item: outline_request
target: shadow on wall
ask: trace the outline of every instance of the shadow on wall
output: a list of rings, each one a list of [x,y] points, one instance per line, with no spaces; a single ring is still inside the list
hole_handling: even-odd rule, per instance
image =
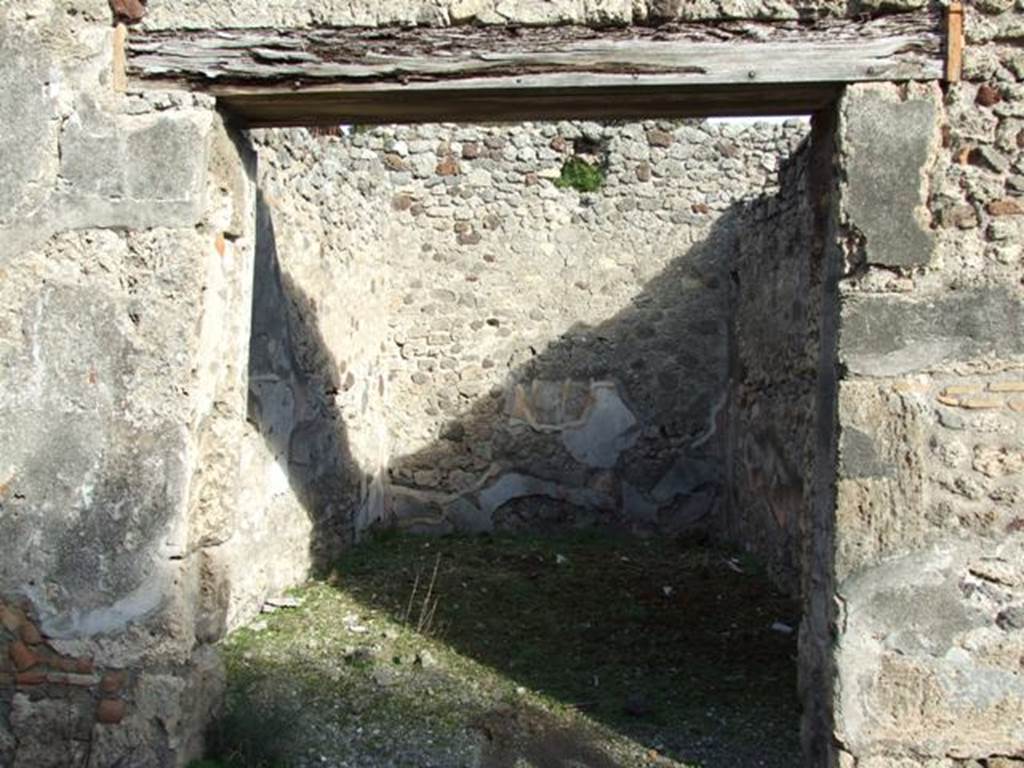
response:
[[[650,535],[713,536],[748,548],[767,564],[772,580],[792,594],[799,593],[801,563],[800,536],[809,506],[808,461],[814,431],[821,255],[813,246],[815,223],[807,195],[808,141],[780,167],[781,191],[733,204],[717,217],[704,238],[676,257],[615,315],[596,325],[577,324],[509,373],[504,386],[482,393],[422,451],[390,459],[388,508],[393,525],[417,532],[545,531],[593,526]],[[463,469],[472,482],[440,492],[418,486],[418,479],[436,474],[438,468]]]
[[[620,312],[600,325],[575,325],[510,374],[504,388],[482,393],[474,399],[456,394],[467,409],[443,427],[435,442],[419,452],[391,459],[384,524],[417,533],[484,532],[496,530],[546,531],[595,526],[627,532],[693,533],[702,538],[723,500],[723,408],[728,374],[727,344],[728,274],[740,212],[731,208],[714,223],[706,239],[675,260]],[[257,236],[249,365],[248,414],[312,524],[310,553],[314,571],[321,573],[359,534],[354,523],[371,481],[351,453],[345,423],[333,400],[341,385],[338,362],[318,328],[316,305],[280,266],[271,209],[260,193],[257,202]],[[438,467],[461,469],[475,479],[465,487],[443,490],[401,481],[423,472],[435,475]]]
[[[367,479],[350,452],[343,419],[333,401],[339,389],[339,366],[318,329],[316,306],[280,268],[271,212],[261,193],[257,194],[257,231],[249,367],[248,419],[258,430],[312,524],[310,555],[315,574],[323,571],[352,539],[352,527]]]
[[[610,530],[703,537],[710,533],[744,543],[770,564],[776,581],[795,593],[799,580],[799,526],[809,491],[802,482],[815,376],[815,308],[808,298],[815,290],[811,222],[805,187],[807,142],[780,169],[782,192],[736,203],[716,217],[705,238],[677,257],[616,315],[596,325],[577,324],[509,372],[503,386],[486,391],[473,380],[473,365],[460,370],[451,396],[464,406],[425,449],[390,460],[384,523],[413,532],[546,531],[597,526]],[[318,327],[318,308],[279,266],[271,211],[260,195],[250,363],[249,419],[256,425],[313,524],[311,554],[319,571],[360,534],[354,523],[372,480],[351,454],[344,421],[333,399],[341,386],[338,364]],[[486,321],[501,333],[501,318]]]
[[[393,522],[401,528],[427,532],[514,530],[538,531],[595,526],[644,534],[677,534],[705,529],[722,501],[722,410],[728,377],[728,276],[740,214],[735,206],[718,217],[705,238],[675,259],[621,310],[600,324],[576,324],[508,373],[504,386],[480,393],[475,399],[456,394],[467,408],[442,428],[435,443],[417,453],[391,458],[388,504]],[[418,477],[437,472],[440,467],[474,479],[438,492],[419,486]],[[471,369],[460,372],[459,390],[473,373]],[[487,321],[501,329],[499,317]]]

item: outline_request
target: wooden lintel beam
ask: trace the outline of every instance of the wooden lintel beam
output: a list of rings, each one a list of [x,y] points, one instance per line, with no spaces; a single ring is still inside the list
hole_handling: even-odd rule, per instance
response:
[[[483,103],[497,111],[493,119],[527,119],[545,116],[634,116],[645,94],[673,95],[670,108],[651,104],[642,114],[653,115],[655,109],[695,114],[777,113],[784,108],[799,112],[817,109],[824,93],[850,82],[940,80],[947,73],[942,15],[923,11],[864,20],[830,20],[807,24],[795,22],[740,22],[601,29],[574,27],[329,28],[284,30],[244,29],[201,32],[132,32],[126,48],[128,82],[137,89],[165,85],[212,93],[242,120],[251,124],[294,124],[342,117],[357,122],[434,119],[439,111],[480,118]],[[443,104],[432,103],[438,93],[446,94]],[[557,93],[560,104],[546,98]]]
[[[339,93],[330,89],[289,92],[234,92],[217,97],[222,107],[241,127],[266,127],[433,122],[475,123],[484,122],[517,122],[526,120],[679,118],[719,116],[790,115],[814,112],[824,108],[837,98],[840,90],[833,84],[803,84],[767,93],[759,87],[725,86],[717,88],[683,87],[556,88],[498,90],[381,90],[363,94],[347,92]]]

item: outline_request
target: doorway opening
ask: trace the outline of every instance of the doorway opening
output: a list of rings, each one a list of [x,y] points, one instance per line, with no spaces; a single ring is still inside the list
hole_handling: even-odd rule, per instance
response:
[[[797,641],[810,512],[824,293],[819,214],[812,205],[816,135],[807,119],[768,122],[679,120],[271,129],[252,132],[258,158],[257,250],[250,366],[250,419],[258,434],[249,452],[249,516],[273,522],[260,544],[269,561],[288,558],[303,539],[321,581],[265,608],[273,612],[228,637],[229,687],[226,715],[213,731],[213,751],[251,765],[257,754],[300,763],[320,756],[331,765],[792,765],[798,760]]]

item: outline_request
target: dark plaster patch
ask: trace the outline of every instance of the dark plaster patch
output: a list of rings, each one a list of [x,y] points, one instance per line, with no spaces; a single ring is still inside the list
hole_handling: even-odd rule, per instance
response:
[[[846,427],[842,430],[840,454],[840,473],[843,477],[852,478],[891,477],[895,475],[895,469],[892,465],[881,458],[876,442],[872,436],[856,428]]]
[[[924,205],[923,170],[929,161],[936,114],[934,102],[915,98],[902,102],[893,101],[880,92],[862,91],[850,96],[846,108],[845,141],[847,181],[844,209],[849,220],[865,238],[866,259],[868,263],[896,267],[912,267],[930,263],[935,241],[914,213]]]
[[[897,375],[921,370],[943,363],[966,361],[997,351],[1004,356],[1024,352],[1024,313],[1021,300],[1003,286],[955,292],[925,300],[917,300],[887,295],[868,295],[847,299],[842,311],[841,356],[852,373],[871,375]]]

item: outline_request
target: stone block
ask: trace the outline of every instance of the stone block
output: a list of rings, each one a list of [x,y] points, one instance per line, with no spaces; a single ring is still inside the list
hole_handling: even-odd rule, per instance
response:
[[[15,768],[60,768],[64,766],[81,764],[68,753],[76,749],[75,743],[87,738],[92,726],[91,701],[84,692],[77,696],[69,696],[51,700],[45,699],[37,700],[21,692],[14,694],[11,710],[11,729],[18,742],[17,758],[14,764]],[[59,743],[65,748],[58,750],[53,749],[54,743]]]
[[[895,91],[881,90],[871,87],[853,87],[848,90],[843,106],[842,144],[846,176],[843,204],[847,220],[864,238],[865,256],[868,263],[894,267],[911,267],[929,264],[936,244],[925,224],[925,177],[936,141],[938,118],[937,104],[930,99],[914,98],[901,101]]]
[[[20,353],[4,356],[5,371],[32,386],[0,394],[0,452],[15,469],[24,498],[15,501],[18,513],[0,517],[0,536],[25,554],[16,561],[0,561],[0,583],[5,589],[26,591],[39,615],[39,628],[49,637],[87,636],[99,632],[114,632],[156,610],[172,586],[166,550],[186,487],[184,432],[178,424],[160,423],[159,410],[169,420],[180,402],[159,383],[163,396],[153,389],[154,361],[162,373],[177,348],[135,331],[126,304],[97,290],[55,283],[8,306],[32,320]],[[57,507],[70,511],[67,515],[52,514]],[[35,586],[23,586],[28,577]]]
[[[127,711],[127,705],[123,700],[117,699],[102,699],[97,706],[96,715],[97,722],[109,725],[119,724],[124,718]]]
[[[106,115],[89,99],[83,98],[76,108],[74,119],[67,124],[60,136],[60,182],[53,196],[51,225],[59,229],[77,229],[95,227],[142,229],[161,227],[194,226],[203,215],[210,137],[211,115],[197,110],[180,110],[156,118],[142,117],[123,118]],[[224,232],[237,233],[242,229],[227,211],[224,222],[210,222]],[[226,180],[223,185],[229,197],[238,188]],[[248,208],[248,200],[235,207]]]
[[[20,641],[10,643],[8,651],[9,655],[14,667],[18,671],[24,671],[36,665],[39,661],[37,655],[29,649],[27,645]]]
[[[188,200],[198,193],[200,182],[206,170],[206,140],[195,122],[187,118],[161,117],[154,124],[131,132],[126,139],[126,158],[128,162],[127,183],[128,194],[135,200],[176,201]]]
[[[835,569],[840,576],[852,573],[889,555],[921,544],[934,535],[924,502],[926,425],[926,408],[915,396],[892,394],[870,382],[845,382],[840,390],[839,409],[840,439],[839,476],[835,513]]]
[[[913,298],[888,295],[866,295],[847,298],[842,307],[840,358],[852,373],[873,376],[889,376],[906,374],[937,366],[968,361],[996,352],[1002,355],[1024,354],[1024,306],[1020,297],[1000,286],[951,292],[927,298]]]
[[[122,158],[122,142],[113,130],[106,133],[90,133],[80,124],[67,127],[61,135],[61,161],[60,172],[62,180],[69,185],[71,192],[77,194],[92,194],[108,198],[123,197],[126,191],[125,178],[125,165]]]
[[[21,610],[14,606],[0,603],[0,624],[11,633],[16,633],[26,621],[26,618]]]
[[[1020,542],[996,546],[960,539],[891,560],[838,585],[844,608],[841,633],[837,641],[837,736],[846,749],[857,755],[882,754],[896,745],[911,745],[921,762],[953,756],[1015,754],[1024,738],[1024,682],[1011,670],[1018,665],[1022,647],[993,626],[993,592],[969,572],[971,563],[987,550],[1011,563],[1021,558]]]
[[[20,34],[0,20],[0,125],[4,126],[0,134],[0,224],[19,207],[40,181],[48,163],[47,154],[50,148],[45,138],[51,133],[53,99],[50,90],[46,87],[51,64],[46,48],[31,36]]]

